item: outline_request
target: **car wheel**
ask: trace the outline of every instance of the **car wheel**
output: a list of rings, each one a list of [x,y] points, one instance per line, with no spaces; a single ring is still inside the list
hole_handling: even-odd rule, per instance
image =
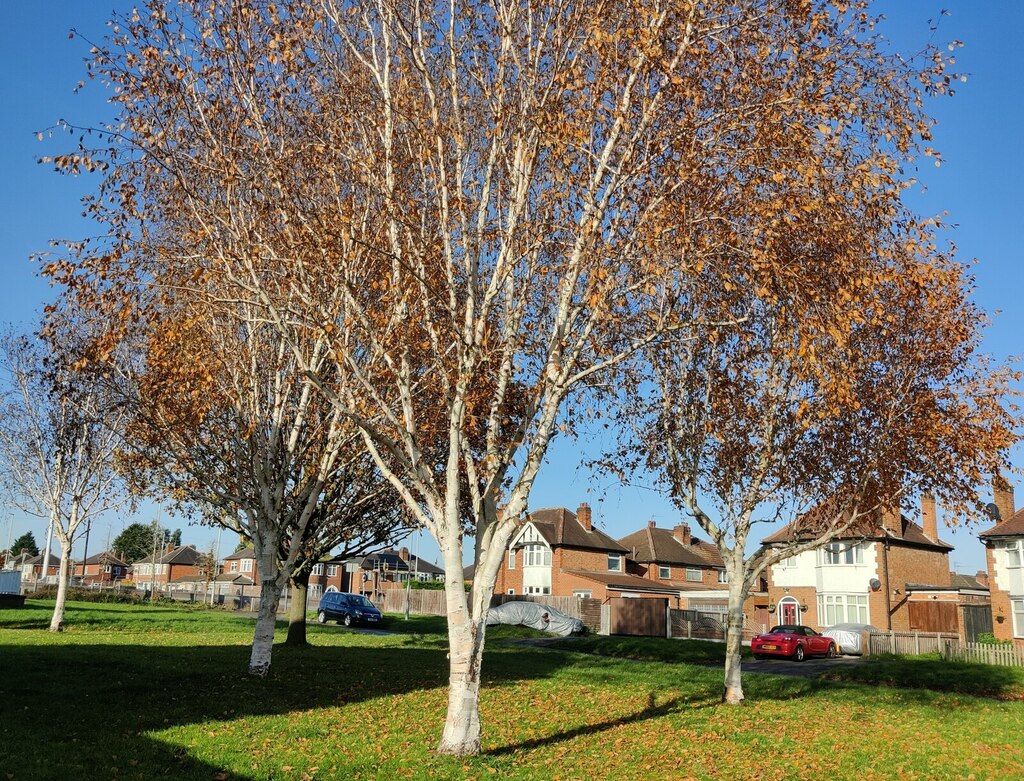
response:
[[[827,657],[832,659],[837,658],[839,654],[837,646],[833,643],[828,647]]]
[[[805,657],[805,652],[803,646],[798,645],[793,655],[793,659],[798,662],[802,662]]]
[[[343,622],[346,627],[350,627],[352,624],[352,617],[349,615],[345,615],[343,621]]]
[[[327,620],[326,615],[324,611],[319,611],[316,618],[317,622],[321,624],[325,624]]]

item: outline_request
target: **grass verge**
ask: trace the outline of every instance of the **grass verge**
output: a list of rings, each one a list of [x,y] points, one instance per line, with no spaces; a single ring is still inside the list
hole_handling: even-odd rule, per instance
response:
[[[336,779],[371,778],[650,779],[889,779],[1016,778],[1024,764],[1020,734],[1024,705],[926,689],[878,688],[851,681],[810,681],[778,676],[746,676],[747,703],[741,707],[719,706],[720,669],[682,663],[644,662],[493,643],[485,658],[481,708],[484,727],[483,754],[460,760],[433,755],[446,709],[447,645],[435,622],[423,621],[396,635],[371,635],[332,626],[309,626],[310,647],[276,646],[271,674],[264,680],[244,675],[253,622],[214,611],[190,611],[179,608],[71,604],[67,632],[46,633],[47,604],[35,604],[23,610],[0,611],[0,778],[24,779]]]

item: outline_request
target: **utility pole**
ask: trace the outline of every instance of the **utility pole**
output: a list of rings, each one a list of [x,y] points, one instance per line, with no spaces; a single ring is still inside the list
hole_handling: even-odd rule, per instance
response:
[[[91,528],[92,518],[88,518],[85,534],[83,555],[82,560],[82,579],[81,586],[85,584],[84,579],[85,575],[86,561],[88,557],[88,551],[89,539]]]
[[[8,530],[6,547],[5,552],[4,567],[10,569],[10,561],[12,558],[12,553],[11,548],[14,522],[13,515],[14,514],[8,513]]]
[[[158,555],[158,536],[160,529],[159,514],[154,523],[152,559],[152,570],[150,602],[155,602],[157,563],[158,559],[163,557]]]

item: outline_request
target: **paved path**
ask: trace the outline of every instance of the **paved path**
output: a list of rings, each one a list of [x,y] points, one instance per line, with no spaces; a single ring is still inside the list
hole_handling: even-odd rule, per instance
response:
[[[861,656],[842,656],[834,659],[823,657],[808,657],[802,663],[785,658],[771,658],[762,660],[744,659],[742,665],[742,672],[784,675],[807,678],[812,678],[834,669],[860,664],[865,660]],[[506,642],[544,649],[563,640],[563,638],[529,638],[512,640]],[[703,666],[722,668],[723,663],[708,663]],[[647,660],[630,660],[625,657],[608,657],[630,661],[642,662]],[[560,646],[552,650],[571,650]]]

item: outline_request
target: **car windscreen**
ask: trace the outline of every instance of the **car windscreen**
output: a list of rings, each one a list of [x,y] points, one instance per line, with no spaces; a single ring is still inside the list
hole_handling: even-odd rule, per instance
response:
[[[372,603],[366,598],[360,595],[353,595],[349,597],[349,603],[356,606],[363,607],[374,607]]]

